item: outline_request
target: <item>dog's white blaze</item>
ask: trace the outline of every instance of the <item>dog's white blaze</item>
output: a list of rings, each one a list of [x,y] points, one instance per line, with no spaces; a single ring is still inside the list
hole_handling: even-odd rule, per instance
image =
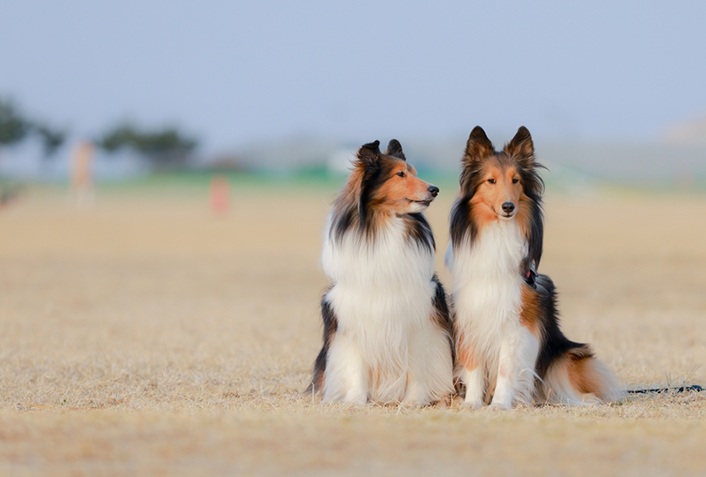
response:
[[[531,401],[534,387],[535,364],[539,349],[539,341],[520,323],[522,278],[519,272],[520,263],[527,253],[527,245],[516,220],[495,222],[483,228],[472,246],[465,244],[447,252],[447,263],[454,277],[452,300],[456,313],[457,327],[475,352],[480,365],[476,370],[461,370],[460,377],[466,386],[466,404],[473,407],[481,407],[486,383],[491,391],[495,388],[492,405],[508,408],[519,402],[526,403]]]
[[[369,400],[385,403],[404,401],[417,404],[426,404],[451,392],[453,368],[448,338],[432,319],[435,284],[431,281],[434,274],[434,254],[408,240],[403,220],[394,216],[389,224],[377,232],[373,242],[361,239],[355,234],[348,234],[338,243],[325,236],[322,258],[323,269],[335,285],[326,295],[326,300],[331,304],[338,320],[338,327],[329,350],[324,378],[323,395],[324,401],[340,401],[362,404]]]

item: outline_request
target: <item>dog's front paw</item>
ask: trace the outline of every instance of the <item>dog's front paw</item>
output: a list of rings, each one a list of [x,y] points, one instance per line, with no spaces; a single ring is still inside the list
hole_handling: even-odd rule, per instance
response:
[[[324,393],[322,401],[323,404],[332,404],[336,403],[349,405],[352,406],[359,406],[361,407],[367,405],[367,394],[363,392],[348,391],[345,395],[337,394],[339,395],[332,395]]]
[[[399,403],[399,407],[403,409],[418,409],[425,406],[427,404],[426,403],[416,400],[411,400],[405,399]]]
[[[489,407],[490,409],[495,410],[512,410],[514,407],[511,401],[504,401],[496,400],[494,399],[491,403]]]
[[[466,408],[470,410],[478,410],[484,407],[484,404],[482,400],[465,400],[462,404],[464,408]]]
[[[357,392],[349,391],[346,395],[342,401],[343,403],[362,407],[367,404],[367,397],[366,393]]]

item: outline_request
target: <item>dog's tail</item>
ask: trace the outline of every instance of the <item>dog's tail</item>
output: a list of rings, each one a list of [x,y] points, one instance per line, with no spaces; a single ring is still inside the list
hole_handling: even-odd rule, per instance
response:
[[[540,394],[539,398],[545,402],[554,404],[585,405],[620,401],[625,395],[623,388],[615,375],[608,366],[596,359],[590,347],[585,345],[567,350],[563,355],[550,365],[539,387]]]

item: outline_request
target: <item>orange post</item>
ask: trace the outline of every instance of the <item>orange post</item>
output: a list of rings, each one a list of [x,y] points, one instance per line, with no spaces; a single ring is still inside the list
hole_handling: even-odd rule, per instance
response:
[[[210,187],[210,200],[211,208],[216,215],[222,216],[228,211],[230,203],[230,187],[229,180],[223,176],[216,176],[211,180]]]

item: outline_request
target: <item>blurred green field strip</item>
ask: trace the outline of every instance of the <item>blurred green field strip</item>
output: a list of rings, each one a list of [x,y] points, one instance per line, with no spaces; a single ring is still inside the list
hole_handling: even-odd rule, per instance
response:
[[[280,191],[288,193],[327,192],[334,194],[344,185],[346,178],[344,174],[330,172],[323,168],[312,168],[280,173],[266,172],[224,171],[185,171],[154,174],[140,178],[123,181],[109,182],[99,184],[99,190],[107,192],[143,192],[148,193],[171,192],[187,194],[191,192],[198,193],[209,188],[211,181],[216,177],[222,177],[228,180],[232,194],[243,192],[250,194],[255,193],[276,194]],[[579,181],[570,176],[545,171],[543,175],[547,190],[554,193],[573,195],[657,195],[680,195],[703,194],[706,190],[706,177],[693,179],[687,182],[682,182],[671,180],[662,181],[612,180],[595,177]],[[420,178],[439,187],[442,194],[456,194],[458,190],[458,177],[454,172],[421,170],[418,174]]]
[[[215,178],[227,179],[232,195],[246,194],[306,194],[312,192],[335,195],[345,183],[347,176],[329,172],[324,169],[305,169],[283,173],[232,171],[213,171],[209,170],[164,172],[133,179],[98,183],[96,187],[100,194],[116,195],[127,194],[173,194],[186,195],[201,194],[207,191]],[[419,174],[423,179],[440,187],[443,193],[457,192],[457,177],[451,174],[433,173]]]
[[[312,167],[285,172],[226,170],[188,170],[160,172],[124,180],[97,181],[95,185],[96,193],[101,196],[118,197],[125,195],[192,196],[207,194],[213,178],[226,178],[230,187],[230,195],[237,196],[243,194],[253,195],[307,194],[312,192],[334,196],[347,180],[344,174],[332,172],[323,167]],[[574,174],[545,172],[543,176],[548,192],[561,195],[581,196],[606,195],[614,196],[677,195],[703,195],[706,191],[706,177],[696,177],[681,182],[670,178],[664,181],[615,180],[582,175],[580,179]],[[71,186],[66,182],[29,182],[11,181],[0,177],[0,191],[19,189],[25,193],[30,192],[34,195],[54,195],[68,192]],[[456,195],[458,190],[458,177],[455,172],[443,171],[419,170],[419,177],[439,187],[442,195],[451,194]]]

